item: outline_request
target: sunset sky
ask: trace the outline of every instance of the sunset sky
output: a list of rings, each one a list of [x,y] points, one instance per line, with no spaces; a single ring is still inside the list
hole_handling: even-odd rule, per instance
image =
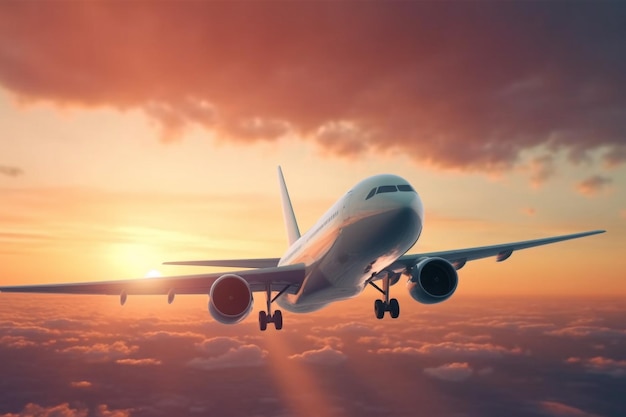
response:
[[[624,6],[579,4],[566,7],[542,3],[471,4],[393,3],[208,3],[78,3],[4,2],[0,6],[0,252],[3,284],[93,280],[140,277],[155,268],[168,275],[189,270],[159,266],[162,261],[183,259],[280,256],[286,248],[275,169],[282,164],[302,231],[307,229],[339,197],[364,176],[394,172],[408,179],[420,193],[426,208],[425,229],[415,251],[449,249],[596,229],[609,230],[605,235],[516,254],[503,265],[487,260],[466,266],[459,291],[477,294],[626,294],[626,257],[621,256],[626,229],[626,64]]]
[[[34,415],[103,416],[182,415],[210,412],[223,415],[303,416],[318,406],[322,415],[410,415],[419,404],[426,415],[618,416],[626,372],[624,311],[619,302],[596,301],[597,296],[626,296],[626,6],[619,2],[143,2],[1,1],[0,6],[0,284],[5,285],[140,278],[155,269],[163,274],[196,273],[198,269],[160,265],[163,261],[281,256],[287,246],[275,168],[282,165],[301,230],[306,230],[348,189],[367,176],[389,172],[405,177],[421,195],[426,213],[424,232],[412,253],[460,248],[602,229],[606,234],[516,253],[501,265],[490,259],[471,263],[461,270],[457,294],[440,310],[411,302],[402,284],[392,289],[402,304],[402,317],[386,329],[372,317],[374,291],[310,316],[287,315],[284,332],[262,337],[256,331],[255,312],[239,327],[221,326],[210,319],[204,297],[179,297],[170,310],[151,300],[131,299],[123,310],[110,298],[0,295],[0,357],[3,363],[0,416]],[[236,391],[214,391],[210,401],[193,389],[226,380],[234,384],[256,381],[249,401],[227,408]],[[527,297],[510,304],[500,301],[490,309],[477,296]],[[390,369],[398,373],[392,384],[382,388],[375,382]],[[292,377],[310,397],[287,391],[294,386]],[[338,398],[330,395],[347,386],[355,389]],[[571,385],[558,385],[564,375]]]

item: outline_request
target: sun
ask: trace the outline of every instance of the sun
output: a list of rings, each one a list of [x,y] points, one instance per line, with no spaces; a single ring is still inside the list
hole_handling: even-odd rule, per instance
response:
[[[154,278],[161,277],[162,275],[158,270],[154,269],[153,269],[149,271],[144,275],[144,278]]]

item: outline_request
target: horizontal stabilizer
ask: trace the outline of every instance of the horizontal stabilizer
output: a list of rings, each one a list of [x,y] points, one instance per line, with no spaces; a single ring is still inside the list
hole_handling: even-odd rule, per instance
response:
[[[241,259],[219,260],[205,260],[164,262],[163,265],[175,265],[198,266],[234,267],[239,268],[266,268],[277,267],[280,258],[260,258],[256,259]]]

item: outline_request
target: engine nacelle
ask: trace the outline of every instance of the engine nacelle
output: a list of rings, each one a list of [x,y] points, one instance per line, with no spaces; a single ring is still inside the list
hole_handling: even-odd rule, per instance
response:
[[[211,287],[209,296],[210,296],[208,307],[210,313],[215,320],[224,324],[235,324],[245,319],[252,310],[253,304],[252,292],[248,283],[242,277],[232,274],[227,274],[218,278]]]
[[[417,301],[424,304],[435,304],[446,300],[454,293],[457,287],[458,279],[458,275],[453,265],[445,259],[439,258],[427,258],[418,263],[411,272],[411,276],[407,284],[410,295]]]

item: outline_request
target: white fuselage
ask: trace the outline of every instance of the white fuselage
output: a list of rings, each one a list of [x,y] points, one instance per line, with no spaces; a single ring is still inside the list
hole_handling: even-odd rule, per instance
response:
[[[354,297],[362,292],[372,276],[382,272],[414,245],[421,233],[424,215],[423,206],[419,196],[406,180],[396,175],[378,175],[361,181],[328,210],[324,216],[306,233],[293,244],[279,262],[279,266],[303,263],[306,267],[306,277],[298,292],[292,295],[282,295],[276,302],[285,310],[302,313],[317,310],[329,303],[337,300]]]

